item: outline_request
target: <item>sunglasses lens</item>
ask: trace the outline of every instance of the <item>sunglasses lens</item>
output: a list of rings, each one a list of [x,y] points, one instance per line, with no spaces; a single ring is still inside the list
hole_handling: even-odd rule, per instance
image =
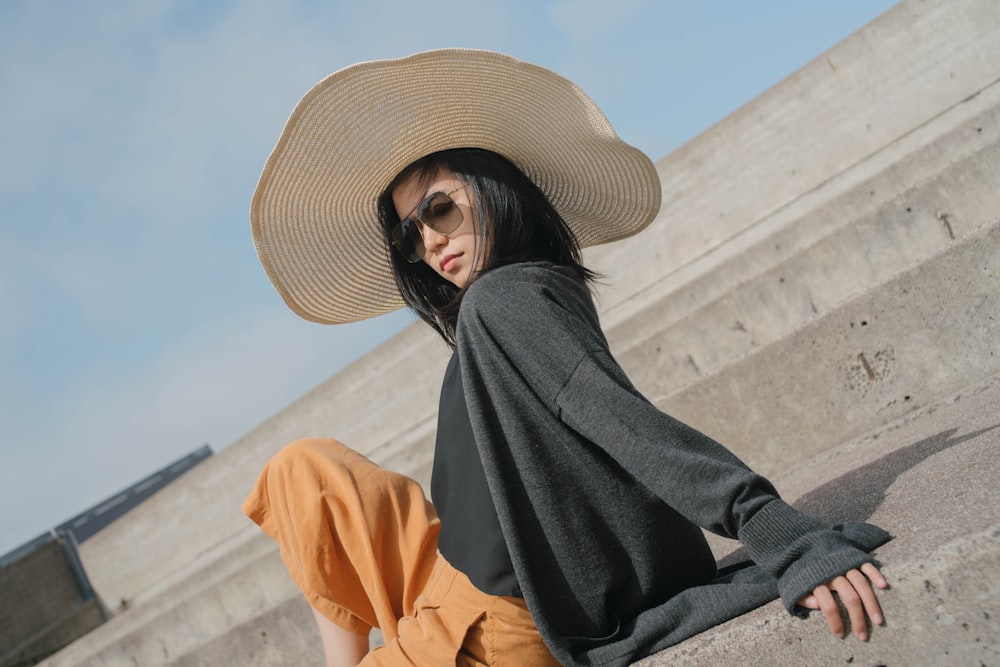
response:
[[[428,197],[419,205],[413,218],[406,218],[396,225],[391,232],[392,243],[409,263],[416,263],[422,260],[425,252],[420,226],[422,225],[430,228],[439,234],[446,235],[451,234],[459,228],[463,221],[462,211],[449,194],[437,192]]]
[[[413,263],[419,262],[422,258],[424,254],[424,249],[422,237],[417,224],[414,220],[408,218],[403,220],[392,229],[392,243],[399,251],[408,262]]]
[[[439,233],[446,235],[455,231],[462,224],[463,218],[461,210],[456,204],[449,194],[435,193],[422,202],[418,210],[418,218],[427,226]]]

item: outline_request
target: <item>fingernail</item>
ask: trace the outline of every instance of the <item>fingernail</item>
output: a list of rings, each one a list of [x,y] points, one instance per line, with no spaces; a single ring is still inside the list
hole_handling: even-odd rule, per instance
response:
[[[872,617],[872,621],[876,624],[880,625],[884,623],[883,618],[881,614],[874,614]]]
[[[857,635],[858,640],[862,641],[866,641],[867,639],[867,634],[862,632],[863,633],[857,633],[856,637]]]

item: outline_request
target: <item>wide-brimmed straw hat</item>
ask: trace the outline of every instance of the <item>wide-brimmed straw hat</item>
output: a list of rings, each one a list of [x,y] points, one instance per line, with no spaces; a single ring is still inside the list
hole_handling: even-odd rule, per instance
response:
[[[365,62],[342,69],[316,84],[296,106],[264,168],[252,200],[250,216],[255,247],[267,275],[291,309],[310,321],[341,324],[382,314],[406,306],[395,285],[377,214],[377,199],[400,171],[424,155],[451,148],[483,148],[506,156],[542,189],[584,247],[622,239],[646,227],[658,212],[662,187],[650,158],[619,139],[598,107],[578,86],[550,70],[495,52],[464,49],[441,49],[392,60]]]

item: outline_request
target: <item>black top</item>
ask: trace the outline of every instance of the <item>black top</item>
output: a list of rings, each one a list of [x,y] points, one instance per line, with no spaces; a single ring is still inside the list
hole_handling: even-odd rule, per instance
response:
[[[474,586],[487,594],[522,597],[504,538],[473,434],[465,399],[458,354],[452,355],[445,374],[440,397],[437,434],[431,484],[431,497],[442,523],[438,546],[440,552],[451,565],[468,576]]]

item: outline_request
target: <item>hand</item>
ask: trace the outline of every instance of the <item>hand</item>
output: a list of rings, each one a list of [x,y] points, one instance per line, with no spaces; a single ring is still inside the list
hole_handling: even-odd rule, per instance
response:
[[[853,569],[823,585],[816,587],[811,594],[804,597],[798,604],[809,609],[817,609],[821,610],[832,633],[839,638],[844,637],[844,625],[840,610],[832,594],[836,592],[847,612],[851,627],[856,637],[862,641],[868,640],[866,614],[874,625],[882,625],[884,620],[871,583],[882,590],[888,588],[888,583],[877,567],[869,562],[857,569]]]

